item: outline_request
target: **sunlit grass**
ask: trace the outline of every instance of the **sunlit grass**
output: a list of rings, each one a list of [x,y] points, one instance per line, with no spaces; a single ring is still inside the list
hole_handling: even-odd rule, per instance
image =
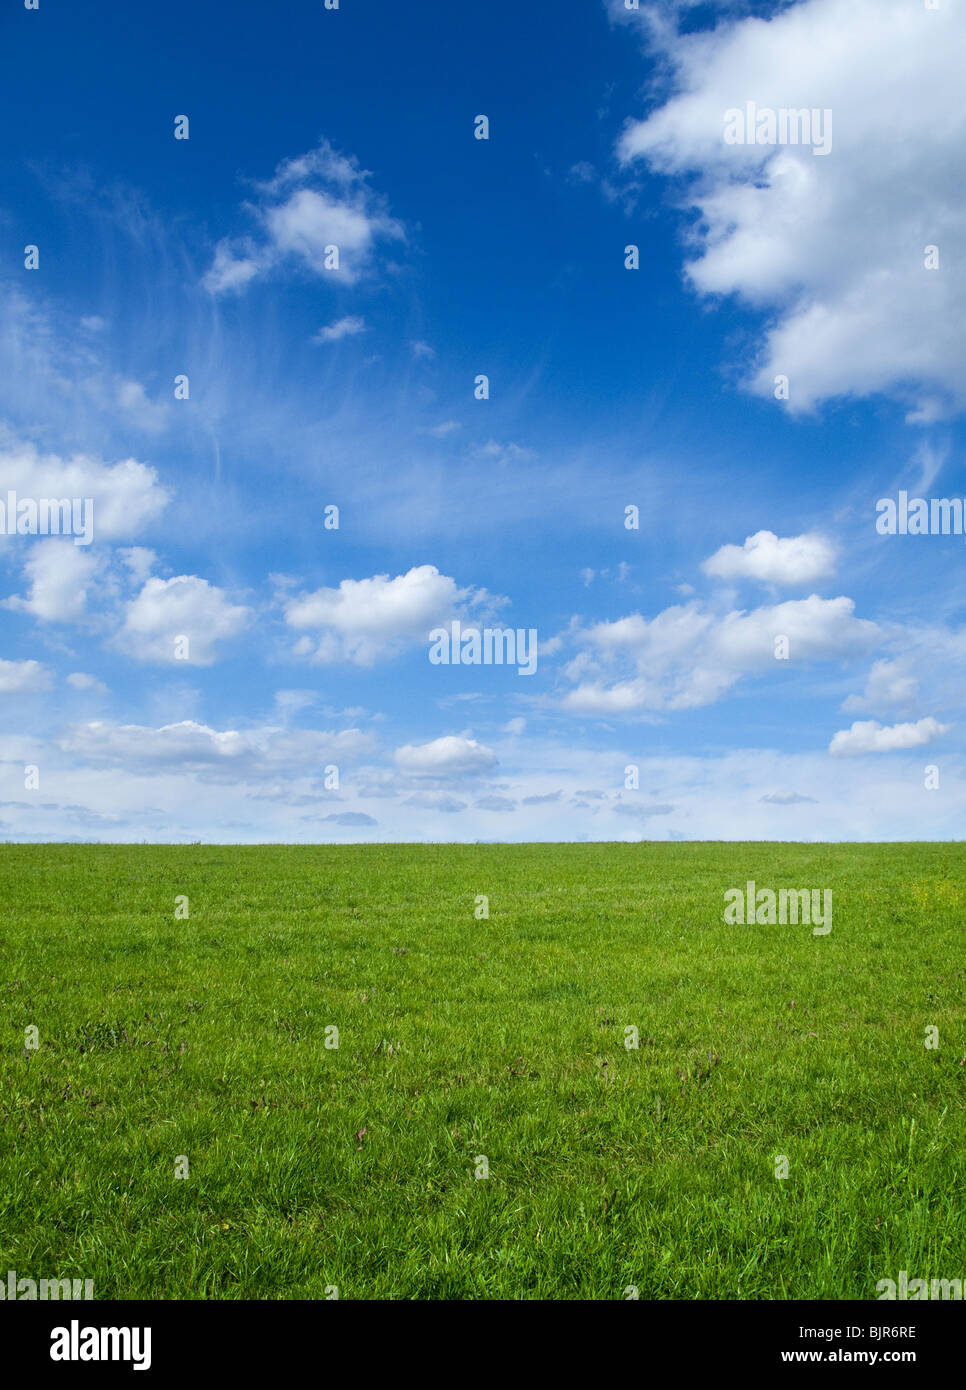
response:
[[[631,1284],[646,1298],[871,1298],[881,1277],[966,1277],[966,917],[966,857],[959,845],[824,846],[731,843],[495,846],[227,847],[3,846],[0,875],[6,909],[0,930],[0,1274],[93,1278],[98,1298],[292,1297],[397,1298],[621,1298]],[[833,931],[820,938],[804,926],[724,926],[723,892],[749,879],[770,887],[833,889]],[[39,1029],[39,1050],[24,1052],[27,1026]],[[473,916],[479,894],[489,897],[489,920]],[[189,920],[175,919],[177,896],[189,897]],[[939,1028],[939,1049],[924,1047],[927,1026]],[[775,1178],[777,1157],[788,1158],[788,1179]],[[188,1157],[189,1177],[175,1178],[178,1156]]]

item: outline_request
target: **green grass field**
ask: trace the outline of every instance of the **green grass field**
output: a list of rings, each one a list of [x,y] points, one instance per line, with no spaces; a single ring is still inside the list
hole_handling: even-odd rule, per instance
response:
[[[0,1274],[93,1278],[96,1298],[324,1298],[332,1285],[343,1299],[621,1299],[632,1284],[642,1298],[873,1299],[879,1278],[966,1277],[966,855],[961,845],[640,844],[503,846],[193,847],[10,845],[0,847],[0,1082]],[[725,926],[724,891],[750,879],[762,886],[832,888],[833,931],[819,938],[806,926]],[[475,918],[474,900],[489,896],[489,920]],[[175,918],[177,896],[189,898],[189,919]],[[24,1050],[27,1027],[39,1030],[39,1048]],[[625,1047],[626,1027],[639,1028],[639,1049]],[[927,1026],[938,1028],[939,1049],[925,1048]],[[788,1178],[775,1177],[778,1155],[788,1157]]]

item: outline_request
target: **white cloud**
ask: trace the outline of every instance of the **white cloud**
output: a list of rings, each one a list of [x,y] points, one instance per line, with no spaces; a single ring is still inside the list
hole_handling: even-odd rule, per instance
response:
[[[281,718],[285,719],[315,705],[318,701],[318,692],[304,689],[280,689],[275,692],[274,705]]]
[[[151,402],[142,383],[129,378],[116,377],[113,384],[116,406],[121,413],[131,418],[143,429],[151,431],[159,431],[164,427],[168,414],[167,403]]]
[[[333,245],[339,248],[340,260],[344,252],[363,253],[368,250],[373,235],[369,220],[362,210],[348,206],[324,192],[298,188],[284,203],[265,211],[265,223],[278,250],[296,254],[313,270],[321,274],[325,268],[326,246]]]
[[[254,254],[246,254],[239,244],[233,247],[230,241],[224,239],[216,245],[213,264],[203,278],[203,286],[211,293],[215,295],[231,291],[241,290],[258,274],[261,268],[259,260]]]
[[[344,579],[337,588],[324,588],[285,601],[285,620],[292,629],[318,633],[317,639],[303,638],[295,650],[324,663],[344,661],[365,667],[399,651],[404,645],[427,639],[431,629],[453,617],[466,604],[481,601],[483,592],[459,588],[452,578],[442,575],[434,565],[421,565],[393,578],[382,574],[360,580]]]
[[[7,661],[0,658],[0,694],[10,694],[33,693],[49,689],[51,684],[50,672],[40,663],[34,660]]]
[[[870,753],[894,751],[919,747],[946,733],[951,726],[942,724],[930,716],[913,723],[904,723],[886,727],[874,720],[854,722],[849,730],[836,732],[830,743],[829,752],[834,756],[855,756]]]
[[[770,531],[762,530],[747,538],[743,546],[725,545],[701,565],[708,576],[725,580],[750,579],[763,583],[785,586],[796,586],[813,583],[834,573],[835,551],[827,540],[816,534],[806,534],[796,537],[780,538]]]
[[[0,448],[0,472],[5,488],[16,492],[20,497],[43,498],[92,498],[94,505],[94,540],[119,540],[135,536],[158,517],[169,501],[169,493],[159,484],[156,469],[131,458],[110,464],[84,454],[75,454],[66,459],[54,454],[43,454],[31,443],[9,443]]]
[[[118,549],[117,554],[129,573],[134,583],[142,585],[150,575],[157,562],[157,554],[149,548],[137,546]]]
[[[824,398],[890,392],[910,401],[913,419],[927,420],[966,400],[960,365],[966,355],[966,282],[950,261],[966,230],[966,189],[960,176],[966,95],[960,59],[966,37],[966,6],[944,3],[933,11],[914,0],[799,0],[768,19],[722,17],[716,28],[679,36],[661,24],[651,34],[667,50],[677,93],[644,120],[629,123],[618,148],[624,162],[645,159],[656,171],[693,178],[686,201],[700,212],[687,271],[696,289],[707,294],[735,294],[772,315],[749,385],[770,397],[776,373],[790,376],[790,409],[807,409]],[[724,143],[724,113],[752,101],[760,108],[832,111],[832,141],[829,154],[816,157],[807,146]],[[925,246],[940,247],[940,270],[924,269]]]
[[[88,839],[289,843],[343,837],[320,820],[324,815],[355,816],[369,810],[380,823],[365,834],[382,842],[441,839],[438,812],[418,812],[404,801],[415,790],[443,791],[475,804],[447,818],[444,838],[463,841],[497,838],[516,841],[686,839],[768,840],[779,836],[800,841],[955,839],[966,817],[966,769],[951,739],[942,746],[943,793],[922,792],[921,774],[910,783],[909,757],[830,757],[825,749],[792,755],[755,747],[735,748],[723,756],[647,755],[644,749],[608,748],[603,741],[531,737],[525,747],[526,764],[498,770],[485,787],[464,772],[462,782],[409,777],[396,766],[373,763],[360,731],[291,733],[264,728],[232,730],[158,720],[169,728],[100,725],[100,735],[68,730],[59,747],[30,736],[0,731],[0,758],[18,767],[33,761],[44,767],[44,803],[11,787],[10,796],[23,798],[0,809],[6,835],[49,840],[76,834],[81,820]],[[331,761],[343,772],[341,794],[324,790],[321,771]],[[641,793],[623,791],[627,758],[639,763]],[[613,808],[638,799],[643,812],[674,805],[675,811],[639,818]],[[353,799],[371,773],[376,801]],[[515,813],[489,804],[491,795],[518,803]],[[763,793],[788,799],[763,801]]]
[[[577,713],[626,714],[636,711],[691,708],[714,703],[745,674],[775,669],[775,637],[787,636],[791,663],[849,657],[879,641],[881,633],[874,623],[854,617],[854,601],[844,596],[825,600],[813,594],[806,599],[719,615],[696,602],[671,607],[649,620],[638,614],[595,626],[579,634],[583,649],[564,672],[579,684],[564,698],[564,707]]]
[[[238,781],[284,775],[321,777],[325,764],[354,758],[373,749],[373,739],[356,728],[339,732],[311,730],[292,731],[274,727],[261,727],[245,730],[218,730],[190,719],[158,727],[116,724],[100,721],[71,726],[59,741],[59,747],[85,764],[106,767],[119,767],[137,774],[166,770],[219,773]]]
[[[586,161],[580,161],[571,166],[569,172],[569,176],[572,181],[578,183],[588,183],[595,182],[598,176],[597,172],[594,166]]]
[[[497,758],[492,750],[473,739],[460,736],[445,736],[421,745],[405,745],[396,750],[394,757],[397,765],[402,772],[411,776],[445,778],[477,774],[486,771],[497,765]]]
[[[75,547],[72,541],[64,539],[44,539],[34,544],[24,563],[24,574],[30,585],[28,597],[11,596],[0,605],[14,611],[25,612],[42,621],[67,623],[82,620],[86,613],[88,592],[98,568],[98,560],[85,549]]]
[[[503,443],[491,439],[484,444],[472,446],[467,455],[475,460],[486,463],[504,465],[515,464],[525,462],[533,458],[532,451],[513,442]]]
[[[366,329],[365,320],[359,316],[345,316],[322,328],[314,335],[312,342],[319,344],[325,344],[363,333]]]
[[[67,675],[67,682],[73,689],[99,694],[108,694],[108,687],[94,676],[85,673],[75,672]]]
[[[863,695],[851,695],[843,702],[842,709],[848,712],[872,712],[890,709],[906,710],[914,706],[919,692],[919,679],[910,672],[910,658],[882,659],[873,663]]]
[[[0,288],[0,375],[8,379],[16,371],[17,391],[6,395],[5,411],[11,423],[20,421],[33,436],[40,420],[46,436],[75,440],[102,439],[117,431],[127,437],[134,429],[154,434],[169,422],[175,406],[172,397],[151,400],[142,382],[117,371],[107,357],[107,345],[98,341],[82,319],[46,300],[42,289],[29,296],[8,282]]]
[[[169,663],[185,660],[187,664],[205,666],[212,664],[217,655],[216,644],[235,636],[247,626],[251,611],[243,606],[232,604],[221,589],[196,576],[179,576],[171,579],[149,578],[139,594],[125,605],[123,626],[116,639],[116,646],[139,660]],[[176,658],[175,638],[188,636],[188,653],[186,658]]]
[[[379,241],[406,240],[402,225],[389,215],[384,199],[371,189],[368,172],[360,168],[355,160],[339,155],[326,140],[314,151],[280,163],[272,179],[255,185],[256,199],[246,204],[247,211],[256,217],[262,232],[261,238],[224,239],[217,244],[213,263],[202,282],[212,294],[242,289],[256,277],[289,259],[319,276],[331,274],[342,284],[352,283],[369,269]],[[329,246],[338,247],[339,267],[337,272],[327,265]]]

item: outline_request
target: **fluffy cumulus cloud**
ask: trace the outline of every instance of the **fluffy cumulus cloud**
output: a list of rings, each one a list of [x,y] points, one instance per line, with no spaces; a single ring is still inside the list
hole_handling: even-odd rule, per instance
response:
[[[638,614],[594,626],[577,635],[582,649],[564,673],[577,684],[564,698],[564,707],[578,713],[619,715],[648,710],[673,710],[708,705],[723,696],[744,674],[759,673],[775,667],[776,638],[787,637],[789,661],[797,663],[850,657],[881,640],[877,625],[854,615],[854,602],[846,597],[827,599],[814,596],[747,611],[734,610],[721,615],[696,602],[670,607],[650,620]]]
[[[428,640],[430,630],[452,618],[469,604],[484,601],[483,591],[459,588],[454,579],[441,574],[434,565],[421,565],[393,578],[386,574],[360,580],[344,579],[337,588],[326,587],[285,601],[285,620],[290,627],[306,634],[296,645],[295,652],[321,662],[348,662],[367,667],[413,643]]]
[[[256,277],[284,262],[295,264],[315,275],[334,274],[342,284],[353,282],[370,269],[377,245],[405,239],[402,225],[390,216],[384,199],[370,187],[369,172],[360,168],[356,160],[339,155],[326,140],[316,150],[281,163],[270,181],[254,184],[254,197],[245,207],[257,224],[257,231],[240,239],[222,239],[216,248],[213,263],[203,280],[205,286],[213,295],[242,289]],[[339,267],[335,270],[331,250],[337,247]]]
[[[819,535],[811,534],[781,539],[770,531],[762,530],[747,538],[743,546],[725,545],[703,563],[702,568],[709,576],[729,581],[747,579],[773,585],[790,587],[810,584],[828,577],[834,572],[835,553],[831,543]]]
[[[850,756],[910,749],[926,745],[949,731],[950,726],[942,724],[932,717],[926,717],[914,722],[902,723],[891,726],[883,726],[875,720],[854,722],[849,730],[837,732],[831,740],[828,751],[834,756]]]
[[[86,615],[88,593],[99,567],[99,560],[87,550],[75,547],[71,540],[56,538],[36,541],[24,563],[23,569],[29,588],[27,597],[12,596],[4,601],[3,606],[14,611],[21,611],[43,622],[74,623]]]
[[[420,745],[406,744],[395,751],[395,763],[401,772],[410,776],[442,779],[480,774],[496,766],[498,760],[493,750],[468,737],[458,736],[445,736]]]
[[[0,659],[0,694],[25,694],[38,692],[51,688],[51,673],[37,660],[18,660],[11,661]]]
[[[841,706],[847,712],[878,712],[884,710],[907,710],[915,705],[919,691],[919,679],[911,670],[912,660],[907,657],[892,659],[883,659],[873,663],[863,695],[850,695]]]
[[[658,7],[641,6],[649,14],[648,36],[665,50],[673,81],[673,95],[649,115],[626,125],[618,150],[626,166],[644,160],[653,170],[689,180],[683,200],[700,214],[692,232],[687,274],[698,291],[712,295],[735,294],[768,313],[768,325],[748,377],[753,390],[771,396],[776,374],[789,376],[791,409],[809,409],[824,398],[890,392],[909,402],[911,419],[928,420],[966,403],[961,363],[966,355],[966,280],[951,271],[954,252],[966,229],[966,188],[960,176],[966,101],[961,59],[966,37],[966,6],[945,2],[933,9],[912,0],[803,0],[775,8],[767,19],[724,11],[714,29],[681,34]],[[746,110],[750,101],[760,111],[827,111],[832,114],[813,144],[725,142],[725,112]],[[926,269],[927,248],[938,247],[938,269]],[[812,153],[825,139],[827,154]]]
[[[40,452],[33,444],[13,442],[0,447],[0,474],[4,481],[3,501],[6,506],[6,490],[14,491],[19,498],[46,499],[91,499],[93,503],[93,539],[114,541],[135,537],[158,517],[169,501],[169,493],[160,483],[155,469],[131,457],[111,464],[87,454],[75,454],[66,458],[56,454]]]
[[[120,649],[139,660],[167,663],[181,662],[201,666],[211,665],[216,660],[218,643],[233,638],[249,624],[250,610],[229,600],[223,590],[196,576],[179,576],[171,579],[149,578],[138,595],[124,606],[123,623],[116,642]],[[177,639],[188,638],[186,649]]]

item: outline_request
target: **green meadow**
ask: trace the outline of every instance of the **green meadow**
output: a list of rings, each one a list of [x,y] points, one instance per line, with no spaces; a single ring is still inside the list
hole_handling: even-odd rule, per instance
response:
[[[565,845],[181,846],[2,845],[0,863],[0,1276],[92,1278],[96,1298],[411,1299],[624,1299],[632,1286],[642,1299],[874,1299],[880,1278],[966,1278],[966,855],[961,844],[622,843]],[[753,879],[760,887],[832,889],[832,931],[817,937],[808,925],[725,925],[724,893]]]

